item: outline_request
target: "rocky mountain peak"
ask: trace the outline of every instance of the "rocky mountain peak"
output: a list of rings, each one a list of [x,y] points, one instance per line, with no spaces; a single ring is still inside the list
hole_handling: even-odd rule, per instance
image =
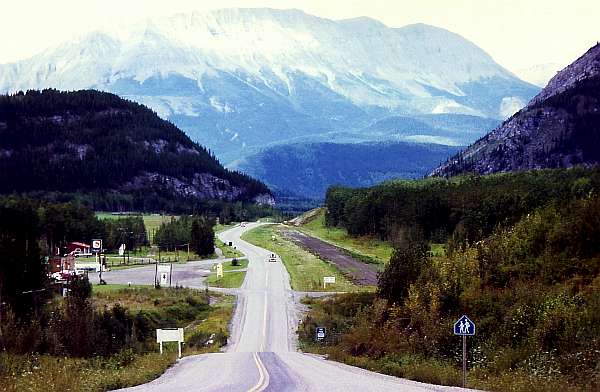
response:
[[[546,168],[569,167],[577,165],[595,165],[600,163],[600,45],[597,44],[576,61],[558,73],[539,94],[530,101],[526,107],[515,114],[501,125],[433,171],[430,175],[446,177],[466,173],[488,174],[493,173]]]
[[[528,106],[534,105],[550,97],[568,89],[578,82],[595,76],[600,75],[600,42],[590,49],[583,55],[574,62],[559,72],[551,79],[546,87],[536,96],[531,100]]]

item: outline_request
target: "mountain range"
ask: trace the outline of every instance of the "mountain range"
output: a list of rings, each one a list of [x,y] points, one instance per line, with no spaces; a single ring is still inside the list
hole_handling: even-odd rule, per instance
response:
[[[540,89],[521,80],[498,64],[479,47],[458,35],[437,27],[421,24],[391,28],[373,19],[361,18],[335,21],[314,16],[295,10],[253,9],[227,9],[202,13],[189,13],[146,20],[135,25],[116,27],[88,34],[25,60],[0,66],[0,93],[51,87],[66,90],[90,88],[112,92],[148,106],[183,130],[194,140],[208,147],[224,164],[251,155],[270,145],[302,141],[318,141],[332,133],[344,133],[356,141],[381,141],[381,137],[370,135],[371,126],[388,117],[408,117],[438,114],[457,114],[502,120],[523,106]],[[455,138],[433,139],[429,136],[418,141],[462,145],[475,139],[459,135]],[[467,122],[462,128],[469,131]]]
[[[493,173],[545,168],[569,167],[577,165],[595,165],[600,163],[600,44],[597,44],[573,63],[555,75],[544,89],[537,95],[522,109],[498,127],[433,171],[432,175],[445,177],[466,173],[488,174]]]
[[[384,142],[380,143],[353,143],[349,144],[331,143],[304,143],[276,146],[235,162],[231,167],[263,180],[276,195],[284,195],[288,198],[293,196],[314,199],[323,199],[328,188],[333,185],[341,185],[353,187],[365,187],[395,178],[422,178],[434,167],[458,151],[457,147],[434,144],[423,144],[400,142]]]

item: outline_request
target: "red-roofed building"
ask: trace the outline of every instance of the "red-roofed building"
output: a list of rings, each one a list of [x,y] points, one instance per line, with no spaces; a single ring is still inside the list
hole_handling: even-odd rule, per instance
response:
[[[65,248],[68,255],[78,256],[79,255],[91,255],[91,246],[87,244],[80,242],[71,242],[67,244]]]

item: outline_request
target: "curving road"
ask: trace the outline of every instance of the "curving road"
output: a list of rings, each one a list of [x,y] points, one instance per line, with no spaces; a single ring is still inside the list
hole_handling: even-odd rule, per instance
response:
[[[219,238],[226,243],[230,241],[249,258],[249,265],[245,280],[240,290],[236,290],[238,300],[232,323],[231,338],[224,352],[186,357],[153,382],[124,390],[130,391],[159,392],[174,391],[178,392],[197,391],[330,391],[444,391],[461,389],[419,383],[383,375],[297,352],[295,336],[298,318],[294,293],[290,287],[288,274],[281,262],[266,262],[269,251],[250,244],[240,239],[242,233],[260,225],[252,222],[244,227],[237,226],[219,234]],[[125,274],[129,274],[128,281],[137,282],[131,277],[132,270],[113,271],[106,278],[117,281]],[[201,276],[200,270],[211,261],[188,265],[192,276]],[[192,287],[204,287],[199,278],[187,278],[179,283]]]

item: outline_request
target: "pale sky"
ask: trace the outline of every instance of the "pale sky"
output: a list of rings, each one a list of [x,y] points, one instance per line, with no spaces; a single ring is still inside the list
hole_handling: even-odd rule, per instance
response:
[[[56,45],[74,36],[115,23],[129,23],[151,16],[167,16],[174,13],[236,7],[298,8],[310,14],[332,19],[342,19],[360,16],[366,16],[379,20],[392,28],[420,22],[448,29],[470,40],[485,50],[499,63],[512,71],[544,63],[557,63],[564,66],[571,62],[600,40],[600,0],[374,0],[220,0],[214,1],[194,0],[0,0],[0,64],[29,57],[48,47]]]

